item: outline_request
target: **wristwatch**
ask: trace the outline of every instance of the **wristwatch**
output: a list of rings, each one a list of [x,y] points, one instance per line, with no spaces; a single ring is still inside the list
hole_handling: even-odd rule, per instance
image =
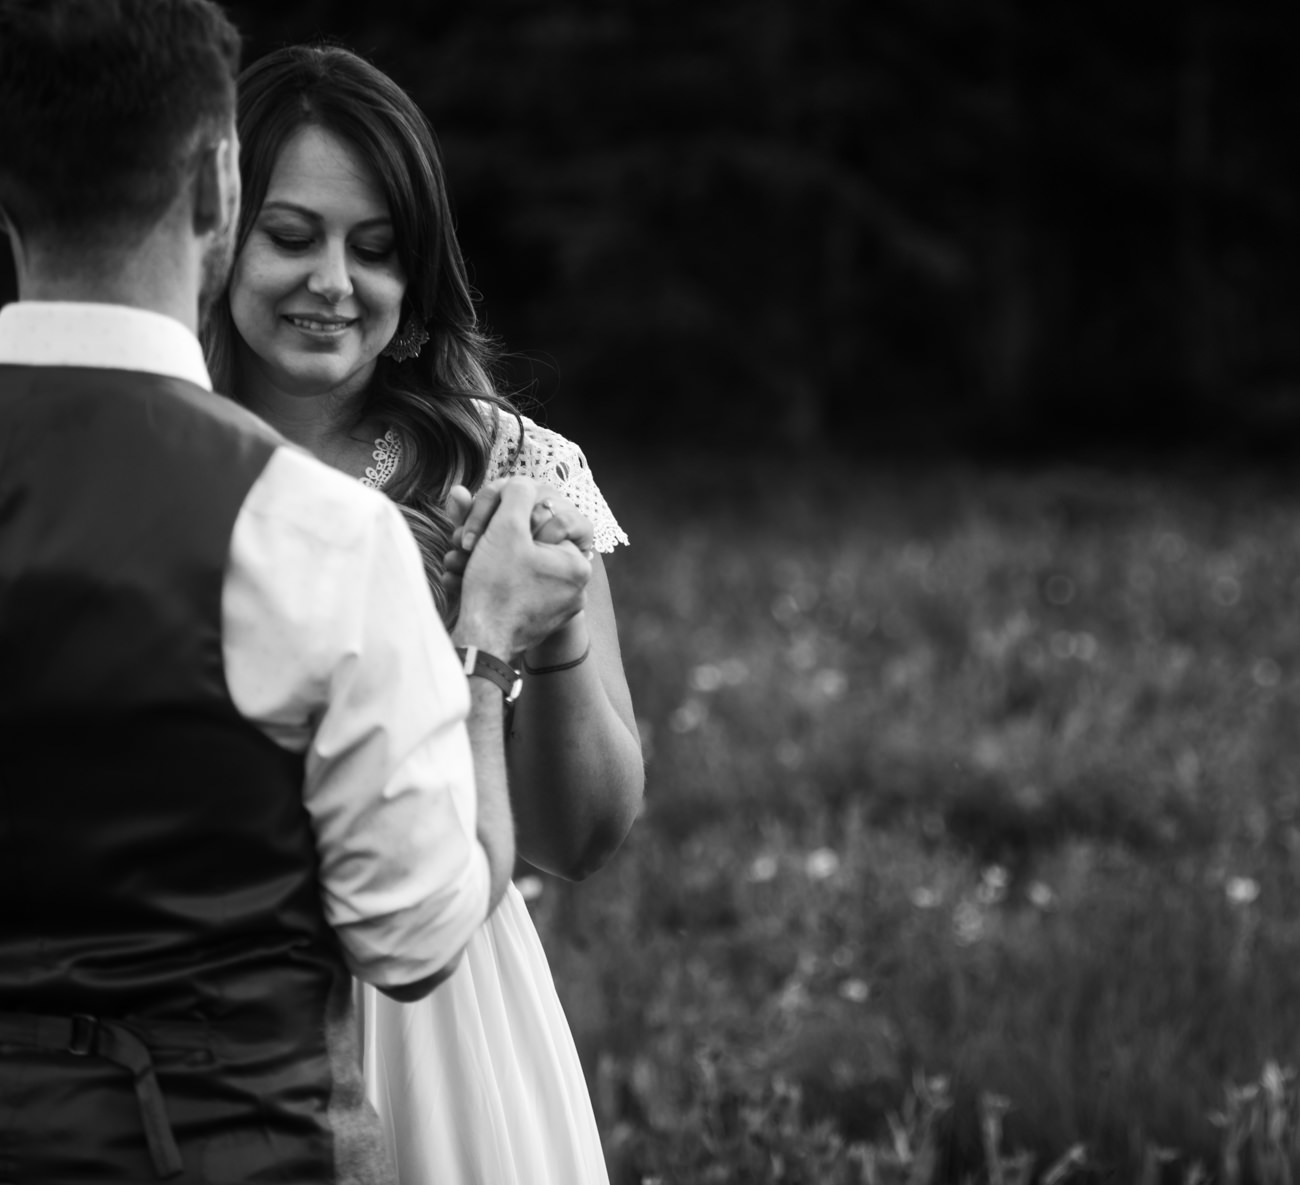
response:
[[[518,671],[502,660],[474,646],[456,647],[456,652],[462,663],[465,676],[477,676],[492,682],[503,691],[505,705],[511,705],[518,699],[524,683]]]

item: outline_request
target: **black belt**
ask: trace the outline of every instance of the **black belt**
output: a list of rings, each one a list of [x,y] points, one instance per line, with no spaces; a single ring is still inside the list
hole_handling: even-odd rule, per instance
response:
[[[16,1013],[0,1013],[0,1042],[50,1052],[64,1052],[78,1056],[98,1056],[132,1073],[144,1130],[157,1176],[164,1179],[183,1172],[183,1164],[170,1126],[148,1046],[142,1039],[142,1034],[160,1048],[209,1049],[209,1030],[200,1022],[126,1022],[98,1018],[88,1015],[56,1016]]]

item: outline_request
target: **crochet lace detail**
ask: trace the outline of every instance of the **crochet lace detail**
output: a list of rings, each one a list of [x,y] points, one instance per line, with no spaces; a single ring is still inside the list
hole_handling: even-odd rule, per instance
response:
[[[611,553],[618,544],[628,545],[628,537],[617,521],[595,482],[581,448],[563,436],[522,415],[524,443],[515,456],[520,424],[513,415],[498,411],[494,405],[486,405],[484,414],[496,414],[498,426],[497,438],[488,461],[487,481],[517,473],[554,486],[593,523],[594,548],[601,553]],[[391,427],[375,444],[374,456],[377,465],[366,469],[362,484],[381,490],[399,467],[402,451],[401,438]]]
[[[492,407],[497,417],[498,433],[488,464],[488,481],[515,473],[555,486],[593,525],[595,551],[610,554],[618,544],[628,545],[628,537],[617,521],[596,483],[584,454],[578,445],[552,430],[537,424],[527,416],[521,416],[525,439],[516,458],[515,451],[519,436],[519,421],[511,414],[504,413]]]
[[[396,471],[401,457],[402,447],[400,439],[395,429],[389,428],[383,436],[375,441],[372,456],[378,464],[366,467],[364,476],[360,480],[362,485],[376,489],[383,489]]]

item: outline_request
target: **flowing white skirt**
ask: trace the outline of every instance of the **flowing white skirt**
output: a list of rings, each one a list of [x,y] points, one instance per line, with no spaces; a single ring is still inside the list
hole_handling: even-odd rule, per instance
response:
[[[366,985],[361,994],[365,1075],[368,1093],[385,1126],[402,1185],[609,1185],[600,1139],[579,1058],[539,938],[522,896],[512,883],[495,912],[471,940],[456,971],[425,1000],[401,1005]]]

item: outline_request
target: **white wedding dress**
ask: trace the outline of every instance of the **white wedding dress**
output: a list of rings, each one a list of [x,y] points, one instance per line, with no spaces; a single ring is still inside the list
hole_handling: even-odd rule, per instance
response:
[[[601,1143],[579,1058],[539,938],[522,895],[512,883],[497,909],[471,940],[455,972],[427,998],[414,1004],[399,1004],[365,985],[360,992],[367,1091],[386,1129],[401,1185],[609,1185]],[[594,524],[596,549],[606,553],[627,540],[595,484],[581,450],[569,440],[524,418],[524,444],[511,466],[518,430],[514,417],[502,416],[488,479],[515,472],[542,480],[560,489]],[[392,432],[376,444],[376,468],[367,471],[368,484],[382,487],[397,466],[401,446]]]

